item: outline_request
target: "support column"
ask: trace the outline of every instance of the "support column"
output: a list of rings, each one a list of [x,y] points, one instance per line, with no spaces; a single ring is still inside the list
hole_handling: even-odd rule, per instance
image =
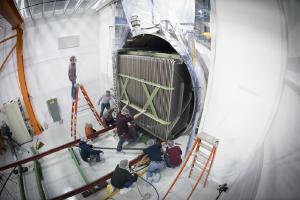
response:
[[[21,91],[23,98],[24,103],[32,126],[35,134],[39,134],[41,133],[41,129],[39,124],[35,116],[31,103],[27,88],[24,70],[23,59],[23,31],[21,27],[17,27],[16,29],[17,35],[16,49],[17,55],[16,53],[17,59],[18,75]]]

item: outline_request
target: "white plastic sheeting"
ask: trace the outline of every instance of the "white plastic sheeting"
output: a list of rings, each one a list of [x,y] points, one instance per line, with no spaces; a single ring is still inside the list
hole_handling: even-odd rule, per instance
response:
[[[272,0],[257,1],[247,0],[242,1],[236,0],[217,1],[215,9],[215,19],[212,23],[216,43],[214,64],[211,69],[208,84],[207,98],[202,121],[202,129],[220,139],[220,143],[212,173],[213,179],[223,183],[229,183],[229,194],[222,196],[227,199],[299,199],[300,195],[299,190],[299,155],[298,151],[300,147],[299,142],[299,109],[300,102],[299,93],[299,62],[293,67],[294,73],[287,65],[287,38],[291,39],[287,32],[294,29],[292,33],[296,43],[296,34],[299,41],[299,14],[295,16],[288,27],[282,7],[283,2],[288,4],[294,2],[294,13],[299,13],[299,2],[291,1],[287,2]],[[296,45],[290,45],[294,48],[291,52],[295,52]],[[293,81],[289,81],[288,77],[293,77]],[[299,59],[299,47],[297,50]],[[298,63],[298,69],[295,68]]]
[[[36,21],[26,20],[24,26],[24,57],[25,75],[33,109],[39,122],[43,125],[45,123],[53,123],[52,119],[48,111],[46,101],[52,98],[57,98],[59,106],[61,111],[61,115],[64,120],[69,120],[71,111],[71,84],[67,76],[70,56],[75,55],[77,58],[77,80],[85,86],[94,104],[99,96],[105,93],[105,90],[112,88],[113,84],[112,78],[111,59],[111,38],[109,32],[109,26],[113,25],[113,7],[107,7],[100,13],[74,15],[72,16],[64,16],[35,19]],[[15,59],[10,59],[8,64],[0,74],[0,104],[4,103],[17,98],[22,98],[19,87],[17,69]],[[63,49],[58,49],[58,38],[71,35],[77,35],[81,38],[79,47]],[[80,97],[79,105],[86,104],[83,97]],[[80,121],[80,115],[88,113],[88,110],[78,115]],[[3,33],[4,37],[9,36],[9,33]],[[5,50],[6,52],[10,49],[6,46]]]
[[[123,8],[127,18],[127,21],[130,22],[131,16],[138,16],[141,23],[141,27],[145,28],[152,27],[156,24],[159,24],[161,20],[168,20],[174,25],[181,23],[194,23],[195,13],[195,1],[193,0],[187,1],[189,0],[166,0],[162,1],[156,0],[138,0],[140,1],[132,0],[122,0]]]
[[[57,98],[61,111],[62,118],[67,118],[70,116],[71,104],[70,88],[71,84],[68,78],[68,68],[70,56],[75,55],[77,58],[77,81],[86,85],[88,92],[91,85],[96,85],[95,90],[90,94],[93,99],[96,98],[96,91],[101,88],[96,86],[98,80],[100,79],[98,70],[99,66],[98,51],[99,53],[98,36],[98,27],[97,14],[91,15],[70,17],[53,18],[36,20],[34,24],[29,23],[25,23],[24,30],[24,57],[25,73],[28,89],[36,116],[42,123],[46,121],[49,123],[51,118],[46,105],[46,101],[52,98]],[[80,46],[75,48],[61,49],[58,48],[58,38],[70,35],[79,35],[80,39]]]
[[[282,64],[284,70],[281,74],[279,93],[279,103],[268,130],[264,134],[260,145],[253,153],[252,158],[244,165],[249,166],[240,173],[238,179],[233,183],[232,188],[227,195],[224,195],[224,199],[255,199],[259,200],[270,199],[278,200],[283,199],[300,199],[300,193],[299,189],[300,183],[300,156],[299,151],[300,147],[299,143],[300,139],[299,133],[300,129],[299,121],[300,115],[300,50],[299,42],[300,28],[300,1],[278,1],[280,9],[278,12],[284,16],[284,25],[282,31],[287,33],[287,55],[282,55],[287,57]],[[271,71],[269,76],[272,76]]]
[[[8,59],[6,63],[0,71],[0,102],[2,103],[7,102],[13,99],[17,99],[21,94],[19,90],[18,76],[15,72],[17,68],[16,57],[16,51],[14,50],[10,57]],[[12,47],[14,46],[16,42],[16,37],[5,42],[0,45],[0,64],[3,64],[2,63]],[[11,30],[7,27],[5,28],[1,28],[0,31],[0,40],[16,34],[16,32]],[[0,108],[2,107],[1,105]]]

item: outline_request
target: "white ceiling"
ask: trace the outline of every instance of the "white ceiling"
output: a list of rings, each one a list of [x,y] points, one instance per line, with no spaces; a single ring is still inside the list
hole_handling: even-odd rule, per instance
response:
[[[40,17],[59,15],[63,14],[66,15],[78,13],[98,10],[101,6],[105,5],[108,1],[110,2],[111,0],[14,0],[21,14],[24,19],[29,18],[34,19]]]

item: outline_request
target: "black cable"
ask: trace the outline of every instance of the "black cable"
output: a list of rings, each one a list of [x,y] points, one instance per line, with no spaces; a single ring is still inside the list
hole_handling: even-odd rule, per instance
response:
[[[140,178],[145,182],[151,185],[155,190],[158,198],[156,199],[159,200],[160,198],[159,194],[156,188],[153,184],[149,182],[141,176],[138,175],[139,179]]]
[[[222,193],[227,191],[228,189],[227,183],[222,184],[224,185],[219,185],[218,189],[217,189],[219,192],[218,197],[217,195],[216,200],[218,200]]]

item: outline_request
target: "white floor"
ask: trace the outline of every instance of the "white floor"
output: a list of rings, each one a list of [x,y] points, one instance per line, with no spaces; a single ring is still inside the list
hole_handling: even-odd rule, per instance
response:
[[[44,179],[43,186],[47,199],[49,199],[84,185],[86,184],[80,175],[73,160],[67,149],[66,149],[45,157],[39,160],[41,164]],[[141,154],[141,151],[125,151],[127,154],[118,154],[112,150],[102,150],[105,152],[104,157],[104,161],[91,166],[82,161],[81,165],[90,182],[95,180],[112,171],[121,159],[125,158],[130,160]],[[67,121],[62,124],[54,123],[37,138],[41,141],[45,144],[40,150],[40,152],[56,147],[65,143],[71,141],[70,132],[70,122]],[[155,189],[140,179],[139,179],[136,186],[129,192],[123,195],[117,194],[111,198],[123,200],[130,199],[157,199]],[[193,181],[186,178],[189,167],[186,167],[183,174],[176,184],[172,192],[168,195],[167,199],[176,200],[186,199],[193,186]],[[40,199],[36,185],[35,176],[33,169],[33,162],[23,165],[29,167],[29,171],[24,174],[24,182],[27,199],[36,200]],[[174,179],[179,169],[179,168],[172,169],[166,168],[161,173],[162,177],[160,182],[154,185],[161,199]],[[217,195],[217,184],[209,182],[205,188],[198,186],[191,199],[215,199]],[[18,176],[13,174],[11,178],[0,197],[0,199],[21,199],[17,185]],[[116,147],[118,140],[114,135],[112,130],[94,141],[94,146],[109,147]],[[90,112],[86,112],[79,115],[77,127],[78,134],[82,135],[84,123],[89,122],[93,123],[95,127],[99,131],[100,127]],[[0,165],[2,166],[14,161],[10,153],[8,151],[5,155],[1,155],[0,160]],[[104,189],[93,195],[86,199],[102,199],[107,195]],[[177,142],[180,143],[184,152],[188,137],[185,136],[178,139]],[[29,150],[30,146],[36,142],[37,137],[35,137],[32,143],[22,145]],[[85,199],[80,194],[69,199]],[[0,173],[8,176],[10,170],[6,170]],[[144,147],[144,144],[140,143],[131,147]],[[30,156],[33,154],[23,153],[22,158]],[[74,147],[75,152],[78,154],[78,149]],[[150,198],[146,195],[149,192]]]

